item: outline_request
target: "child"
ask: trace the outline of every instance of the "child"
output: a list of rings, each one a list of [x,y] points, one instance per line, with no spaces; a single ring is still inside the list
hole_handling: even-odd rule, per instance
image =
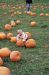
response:
[[[32,2],[32,0],[26,0],[26,4],[27,12],[30,12],[30,5]]]
[[[18,30],[17,31],[18,35],[16,37],[17,40],[21,39],[25,42],[28,38],[27,34],[24,33],[26,32],[24,32],[20,29]]]

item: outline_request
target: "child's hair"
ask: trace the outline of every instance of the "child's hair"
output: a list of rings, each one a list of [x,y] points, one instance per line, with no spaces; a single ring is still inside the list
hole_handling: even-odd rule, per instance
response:
[[[22,29],[20,29],[16,31],[18,32],[16,33],[23,32]]]

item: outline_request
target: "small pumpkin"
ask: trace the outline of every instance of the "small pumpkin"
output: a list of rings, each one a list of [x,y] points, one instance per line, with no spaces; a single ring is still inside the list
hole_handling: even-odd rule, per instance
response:
[[[4,47],[6,48],[1,48],[0,51],[0,57],[3,57],[1,58],[9,56],[11,52],[9,49],[10,48],[8,48]]]
[[[17,7],[20,9],[21,9],[21,6]]]
[[[6,67],[2,66],[0,66],[0,75],[10,75],[10,69]]]
[[[16,20],[16,24],[20,24],[22,22],[20,20]]]
[[[17,40],[16,45],[20,47],[24,46],[24,43],[22,39],[18,39],[20,40]]]
[[[13,42],[17,42],[17,41],[16,37],[11,37],[10,41]]]
[[[32,36],[30,32],[24,32],[27,34],[28,38],[31,38]]]
[[[11,62],[12,61],[16,61],[16,62],[21,60],[22,59],[22,55],[21,52],[17,51],[12,51],[10,55]]]
[[[45,16],[49,16],[49,13],[46,13]]]
[[[25,46],[28,48],[34,48],[36,45],[36,41],[34,39],[30,39],[25,42]]]
[[[3,61],[1,57],[0,58],[0,66],[3,65]]]
[[[0,40],[2,40],[6,38],[6,34],[4,32],[0,32]]]
[[[32,17],[33,13],[31,11],[29,15],[31,15]]]
[[[15,11],[14,14],[15,15],[18,13]]]
[[[19,11],[16,11],[18,12],[16,13],[21,15],[23,13]]]
[[[13,35],[13,33],[7,33],[7,39],[10,39]]]
[[[12,21],[10,22],[11,26],[15,26],[16,25],[15,21]]]
[[[12,26],[10,24],[6,24],[4,27],[5,30],[11,30]]]
[[[35,12],[31,14],[33,15],[31,16],[35,16],[36,18],[37,14]]]
[[[44,13],[40,13],[40,16],[44,16]]]
[[[32,20],[31,25],[33,27],[37,25],[37,22],[33,21]]]

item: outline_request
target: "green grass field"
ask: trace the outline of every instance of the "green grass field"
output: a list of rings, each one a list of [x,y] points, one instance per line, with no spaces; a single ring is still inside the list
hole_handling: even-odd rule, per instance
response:
[[[47,0],[47,2],[45,1],[46,2],[42,1],[44,2],[35,3],[33,2],[31,9],[31,11],[36,13],[38,15],[35,17],[31,16],[24,13],[25,10],[26,12],[25,2],[21,0],[21,2],[18,0],[19,1],[15,0],[10,2],[9,0],[8,1],[6,0],[5,3],[6,7],[5,5],[5,9],[3,6],[2,3],[3,2],[5,1],[0,1],[0,32],[6,32],[4,33],[12,32],[14,35],[15,37],[17,34],[17,32],[15,32],[19,29],[22,29],[23,31],[30,32],[32,34],[32,38],[36,40],[37,43],[35,48],[31,48],[19,47],[15,45],[17,44],[10,42],[10,41],[6,39],[4,40],[0,40],[0,48],[7,47],[12,51],[17,50],[21,52],[22,54],[22,60],[19,62],[11,62],[9,58],[5,58],[3,59],[4,61],[4,66],[8,67],[8,69],[9,67],[11,71],[11,75],[49,75],[49,16],[45,16],[46,13],[49,13],[49,7],[48,3],[49,1]],[[10,23],[11,20],[16,20],[19,19],[21,20],[21,24],[17,25],[14,27],[9,31],[4,30],[4,25],[8,23]],[[17,14],[13,16],[11,16],[10,10],[12,10],[13,8],[14,12],[20,11],[22,14]],[[37,26],[33,27],[30,26],[30,22],[32,21],[36,21],[37,22]],[[44,13],[44,16],[42,17],[40,17],[40,13]],[[37,6],[36,11],[34,8],[33,10],[34,6]],[[43,6],[43,9],[40,9],[41,6]],[[19,7],[20,6],[23,8],[19,9]],[[22,7],[24,4],[24,8]]]

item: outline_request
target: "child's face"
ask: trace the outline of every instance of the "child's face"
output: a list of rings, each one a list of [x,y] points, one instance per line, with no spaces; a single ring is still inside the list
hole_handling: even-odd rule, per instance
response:
[[[22,32],[17,33],[20,35],[22,35]]]

